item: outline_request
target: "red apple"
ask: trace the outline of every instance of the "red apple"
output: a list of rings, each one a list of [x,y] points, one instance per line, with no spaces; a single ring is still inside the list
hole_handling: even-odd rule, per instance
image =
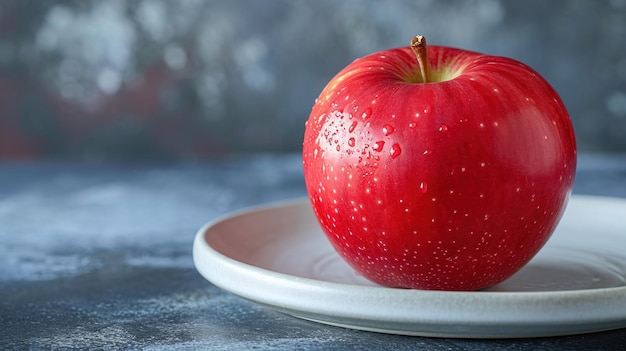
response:
[[[409,47],[386,50],[357,59],[342,70],[329,82],[316,101],[306,125],[303,146],[303,163],[306,186],[314,212],[323,230],[339,254],[358,272],[372,281],[388,287],[446,290],[477,290],[499,283],[523,267],[543,246],[557,225],[571,192],[576,164],[576,148],[573,128],[566,108],[555,90],[534,70],[516,60],[447,47],[427,46],[423,37],[417,36]]]

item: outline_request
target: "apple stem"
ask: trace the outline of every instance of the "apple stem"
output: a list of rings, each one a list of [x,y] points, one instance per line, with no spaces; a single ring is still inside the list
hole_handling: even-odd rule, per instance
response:
[[[418,63],[420,67],[421,78],[424,83],[432,81],[431,80],[430,64],[428,58],[427,45],[425,37],[421,35],[416,35],[411,41],[410,46],[414,53],[417,59]]]

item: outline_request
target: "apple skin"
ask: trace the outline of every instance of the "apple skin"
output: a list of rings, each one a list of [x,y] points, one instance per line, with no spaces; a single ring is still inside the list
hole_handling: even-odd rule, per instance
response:
[[[566,108],[555,90],[534,70],[516,60],[447,47],[429,46],[427,50],[433,79],[426,83],[421,81],[419,64],[410,47],[391,49],[359,58],[339,72],[327,85],[316,100],[304,130],[303,161],[305,181],[312,208],[324,232],[338,253],[358,272],[373,282],[389,287],[435,290],[475,290],[487,288],[504,280],[520,269],[541,249],[557,226],[571,193],[576,165],[576,145],[574,131]]]

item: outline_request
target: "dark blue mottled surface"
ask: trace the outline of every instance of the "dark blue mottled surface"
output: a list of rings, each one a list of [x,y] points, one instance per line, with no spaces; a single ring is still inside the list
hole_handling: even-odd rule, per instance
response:
[[[409,337],[357,331],[308,322],[275,312],[220,290],[202,278],[194,268],[191,255],[193,237],[201,225],[217,216],[242,207],[305,195],[299,154],[245,156],[201,163],[146,165],[95,165],[59,162],[13,163],[0,164],[0,349],[211,349],[215,350],[276,349],[346,350],[351,349],[386,349],[471,350],[494,349],[521,350],[621,350],[626,348],[626,330],[567,337],[511,340],[464,340]],[[626,197],[626,156],[587,155],[580,157],[575,193]]]

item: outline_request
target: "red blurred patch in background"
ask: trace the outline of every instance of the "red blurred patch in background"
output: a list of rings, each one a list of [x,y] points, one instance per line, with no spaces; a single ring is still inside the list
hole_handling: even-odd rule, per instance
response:
[[[217,135],[213,135],[205,126],[199,125],[197,112],[182,105],[164,110],[163,97],[164,91],[185,88],[185,74],[171,71],[162,63],[147,69],[139,78],[123,87],[114,95],[102,95],[93,107],[64,98],[59,92],[48,90],[36,81],[27,78],[0,77],[0,160],[64,156],[92,159],[113,158],[117,159],[156,158],[199,158],[220,155],[228,151]]]

